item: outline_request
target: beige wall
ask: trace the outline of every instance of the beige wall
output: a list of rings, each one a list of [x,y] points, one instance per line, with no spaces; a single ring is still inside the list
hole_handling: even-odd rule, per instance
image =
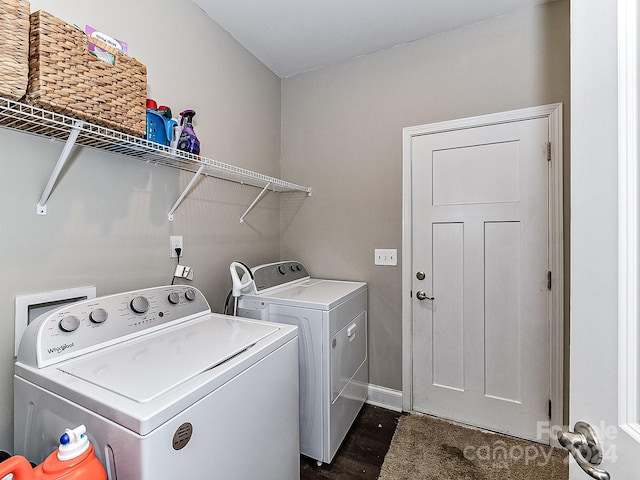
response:
[[[203,179],[176,212],[173,224],[167,221],[167,213],[191,177],[187,173],[78,147],[61,177],[48,204],[48,216],[37,216],[34,208],[63,145],[0,129],[2,172],[0,176],[0,209],[3,226],[0,244],[3,271],[0,277],[0,449],[12,451],[14,299],[16,295],[94,284],[99,295],[170,283],[176,259],[169,259],[169,234],[184,235],[185,254],[181,263],[194,267],[193,285],[201,289],[218,312],[231,285],[228,267],[234,258],[253,264],[279,259],[280,209],[278,194],[269,194],[241,225],[238,218],[260,190],[214,179]],[[159,102],[170,106],[177,113],[188,107],[196,109],[195,128],[203,146],[203,155],[270,175],[280,176],[280,79],[245,50],[189,0],[141,0],[133,2],[89,2],[81,0],[31,0],[32,11],[43,9],[77,26],[91,25],[129,42],[130,52],[148,67],[149,94]]]
[[[282,176],[313,187],[313,196],[294,210],[283,203],[281,257],[301,260],[315,276],[362,280],[369,283],[369,338],[371,383],[400,390],[402,385],[401,268],[373,266],[373,248],[397,248],[401,262],[402,216],[402,128],[410,126],[563,101],[568,112],[569,88],[569,1],[563,0],[393,48],[282,80]],[[565,180],[569,161],[565,157]]]

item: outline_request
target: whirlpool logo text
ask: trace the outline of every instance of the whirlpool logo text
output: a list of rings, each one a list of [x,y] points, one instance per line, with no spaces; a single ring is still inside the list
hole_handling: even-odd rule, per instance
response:
[[[67,349],[74,347],[75,346],[74,342],[69,344],[65,344],[55,347],[48,349],[49,354],[55,353],[59,353],[58,354],[66,350]]]

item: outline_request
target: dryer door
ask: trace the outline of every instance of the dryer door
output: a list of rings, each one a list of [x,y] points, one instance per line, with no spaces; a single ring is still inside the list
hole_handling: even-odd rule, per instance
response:
[[[363,311],[355,318],[335,334],[331,340],[331,402],[334,403],[337,398],[343,393],[360,368],[367,361],[367,332],[366,311]]]

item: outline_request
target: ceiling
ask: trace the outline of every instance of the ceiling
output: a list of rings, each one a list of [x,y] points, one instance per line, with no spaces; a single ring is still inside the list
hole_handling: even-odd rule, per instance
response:
[[[492,18],[553,0],[308,0],[193,0],[211,18],[228,32],[241,44],[280,77],[286,77],[411,41]]]

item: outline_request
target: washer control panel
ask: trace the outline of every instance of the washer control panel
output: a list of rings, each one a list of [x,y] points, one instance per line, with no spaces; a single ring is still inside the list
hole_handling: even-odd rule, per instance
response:
[[[262,265],[253,268],[252,272],[254,276],[256,291],[259,293],[271,288],[282,286],[291,282],[309,278],[309,274],[302,263],[294,261],[285,261]]]
[[[184,285],[176,285],[133,291],[77,302],[43,314],[30,324],[23,335],[17,361],[40,368],[132,338],[212,312],[208,303],[200,291],[192,287]]]

